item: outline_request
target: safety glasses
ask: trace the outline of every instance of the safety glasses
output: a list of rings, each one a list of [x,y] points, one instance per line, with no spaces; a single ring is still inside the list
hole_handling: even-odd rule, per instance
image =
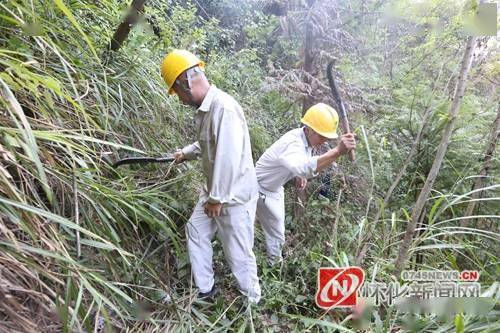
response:
[[[197,73],[200,73],[204,71],[199,67],[197,66],[188,69],[183,73],[175,80],[174,84],[185,92],[190,92],[192,85],[193,78],[195,77]]]

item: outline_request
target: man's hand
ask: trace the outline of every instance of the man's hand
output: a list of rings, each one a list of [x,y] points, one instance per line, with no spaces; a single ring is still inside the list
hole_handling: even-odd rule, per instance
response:
[[[346,154],[351,150],[352,150],[356,148],[356,144],[355,137],[353,133],[346,133],[348,134],[344,134],[339,138],[338,143],[336,148],[339,154],[342,155]]]
[[[206,202],[204,206],[204,211],[207,215],[208,217],[212,217],[211,218],[220,216],[221,211],[222,207],[222,203],[210,203]]]
[[[178,164],[184,162],[186,160],[185,157],[185,156],[181,149],[177,149],[174,153],[173,156],[175,159],[175,163]]]
[[[353,133],[346,133],[348,134],[341,135],[338,139],[338,143],[336,147],[323,154],[318,158],[317,163],[316,172],[318,173],[330,166],[333,163],[342,155],[346,154],[351,150],[355,149],[356,145],[355,136]]]
[[[298,190],[303,191],[305,188],[307,184],[307,178],[297,177],[295,179],[295,185]]]

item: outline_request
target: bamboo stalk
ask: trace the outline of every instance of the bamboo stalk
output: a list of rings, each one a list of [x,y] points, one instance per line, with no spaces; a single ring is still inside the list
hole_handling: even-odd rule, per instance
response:
[[[133,0],[131,4],[130,8],[123,22],[119,25],[112,38],[109,45],[109,49],[112,51],[117,51],[121,46],[128,36],[130,32],[132,27],[137,23],[139,17],[139,13],[143,11],[146,0]]]
[[[464,217],[472,216],[478,199],[480,198],[482,191],[476,191],[484,187],[484,181],[488,176],[492,167],[493,162],[493,158],[497,144],[498,138],[500,134],[500,106],[497,110],[497,114],[495,119],[492,125],[489,138],[483,160],[483,164],[479,173],[479,177],[476,178],[473,187],[472,191],[471,200],[468,204]],[[466,227],[473,221],[470,219],[465,219],[461,221],[461,227]]]
[[[78,196],[77,181],[76,176],[74,171],[73,174],[73,184],[74,204],[75,224],[80,227],[79,214],[79,207]],[[81,255],[80,230],[76,230],[76,236],[77,254],[77,258],[80,259]]]
[[[452,104],[448,115],[449,119],[447,123],[432,166],[422,189],[418,197],[411,215],[410,220],[407,225],[406,231],[395,263],[395,270],[396,276],[399,276],[405,265],[408,258],[410,247],[412,243],[417,224],[421,215],[438,174],[445,155],[449,145],[453,129],[457,119],[457,115],[459,110],[466,86],[467,76],[471,66],[474,48],[478,37],[472,36],[467,39],[466,47],[462,61],[459,75],[456,86]]]

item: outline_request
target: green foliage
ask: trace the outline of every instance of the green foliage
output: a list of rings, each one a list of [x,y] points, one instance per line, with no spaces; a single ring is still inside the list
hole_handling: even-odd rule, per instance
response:
[[[350,166],[343,157],[332,180],[329,198],[318,196],[320,181],[310,181],[305,215],[300,219],[292,219],[293,189],[287,188],[285,261],[283,267],[269,267],[265,261],[263,236],[258,226],[255,248],[264,296],[260,305],[250,307],[231,284],[233,280],[226,267],[219,242],[215,241],[215,268],[221,293],[214,303],[194,300],[183,229],[193,207],[201,181],[197,163],[112,169],[109,162],[128,155],[162,155],[193,141],[192,110],[169,97],[158,72],[162,57],[172,48],[188,48],[206,61],[209,80],[238,99],[247,116],[255,161],[281,134],[300,125],[302,91],[287,80],[300,77],[304,54],[305,2],[289,2],[288,18],[265,15],[261,1],[148,1],[144,13],[118,53],[105,53],[110,38],[126,12],[124,1],[11,1],[0,3],[0,267],[0,295],[7,295],[0,307],[1,330],[93,331],[97,319],[102,316],[107,324],[129,332],[188,331],[216,331],[317,332],[354,331],[359,323],[341,311],[322,312],[314,303],[318,267],[353,265],[366,233],[372,233],[364,266],[369,279],[384,282],[394,281],[392,262],[418,193],[430,169],[443,129],[446,125],[464,38],[460,31],[464,15],[471,10],[471,3],[438,1],[354,1],[348,4],[318,0],[319,7],[311,10],[317,19],[326,13],[330,18],[318,31],[313,76],[324,83],[324,65],[333,57],[358,140],[357,163]],[[498,275],[498,233],[499,169],[492,167],[481,197],[473,200],[471,187],[481,167],[488,133],[498,107],[497,89],[490,85],[499,72],[498,55],[485,48],[473,66],[452,141],[411,249],[410,269],[480,270],[483,287],[494,283]],[[497,331],[499,313],[492,311],[482,318],[464,314],[442,320],[431,315],[405,316],[389,309],[368,313],[367,329],[377,332],[400,330],[427,332]],[[408,155],[428,110],[430,114],[414,156],[387,206],[381,206],[385,194]],[[479,206],[466,226],[459,225],[471,200]],[[325,87],[314,86],[315,96],[328,103]],[[353,14],[368,11],[363,18]]]

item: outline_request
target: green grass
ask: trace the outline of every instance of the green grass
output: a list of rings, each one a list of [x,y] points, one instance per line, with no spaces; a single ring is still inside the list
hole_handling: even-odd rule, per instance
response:
[[[219,241],[215,241],[215,268],[220,292],[214,304],[196,300],[184,240],[184,225],[194,205],[201,178],[197,164],[110,168],[111,161],[131,155],[161,155],[187,143],[193,136],[190,111],[168,96],[157,67],[163,54],[172,47],[193,47],[213,61],[206,72],[219,86],[234,94],[246,109],[256,159],[276,137],[296,125],[300,110],[274,86],[267,86],[264,76],[268,74],[253,49],[228,50],[209,45],[224,30],[212,21],[200,20],[195,7],[177,5],[169,12],[165,3],[152,1],[147,13],[155,14],[162,29],[162,39],[136,29],[119,52],[109,55],[104,52],[125,4],[115,0],[100,1],[98,6],[86,1],[11,1],[0,3],[0,331],[92,331],[100,315],[109,329],[125,332],[228,332],[351,332],[361,324],[344,311],[325,312],[314,305],[318,267],[352,265],[365,233],[372,233],[364,267],[370,280],[385,282],[394,280],[392,263],[408,219],[414,194],[432,149],[424,150],[394,195],[394,202],[384,208],[379,221],[372,220],[389,182],[385,177],[397,168],[405,149],[389,148],[385,132],[376,128],[383,125],[392,132],[395,122],[373,117],[374,126],[359,126],[360,141],[356,166],[341,161],[341,174],[332,181],[333,196],[328,200],[316,198],[318,181],[311,181],[306,213],[301,219],[286,218],[285,265],[272,269],[265,264],[262,232],[257,226],[256,251],[264,298],[258,306],[249,306],[237,290],[222,253]],[[485,187],[476,215],[466,227],[458,225],[471,194],[468,183],[476,165],[463,166],[465,153],[452,152],[446,168],[461,175],[449,174],[441,181],[449,191],[435,190],[428,203],[425,221],[413,242],[411,269],[457,269],[480,270],[484,290],[498,279],[498,182],[493,173],[493,185]],[[431,315],[416,316],[412,323],[415,332],[477,331],[498,330],[498,311],[494,309],[485,317],[466,316],[443,321]],[[390,309],[377,309],[369,314],[368,331],[385,332],[411,325],[409,319]],[[424,144],[430,147],[439,130],[432,127]],[[287,189],[287,212],[291,212],[293,194]],[[403,112],[398,122],[408,122]],[[400,82],[408,90],[412,82]],[[484,130],[484,119],[477,126]],[[235,53],[241,63],[234,63]]]

